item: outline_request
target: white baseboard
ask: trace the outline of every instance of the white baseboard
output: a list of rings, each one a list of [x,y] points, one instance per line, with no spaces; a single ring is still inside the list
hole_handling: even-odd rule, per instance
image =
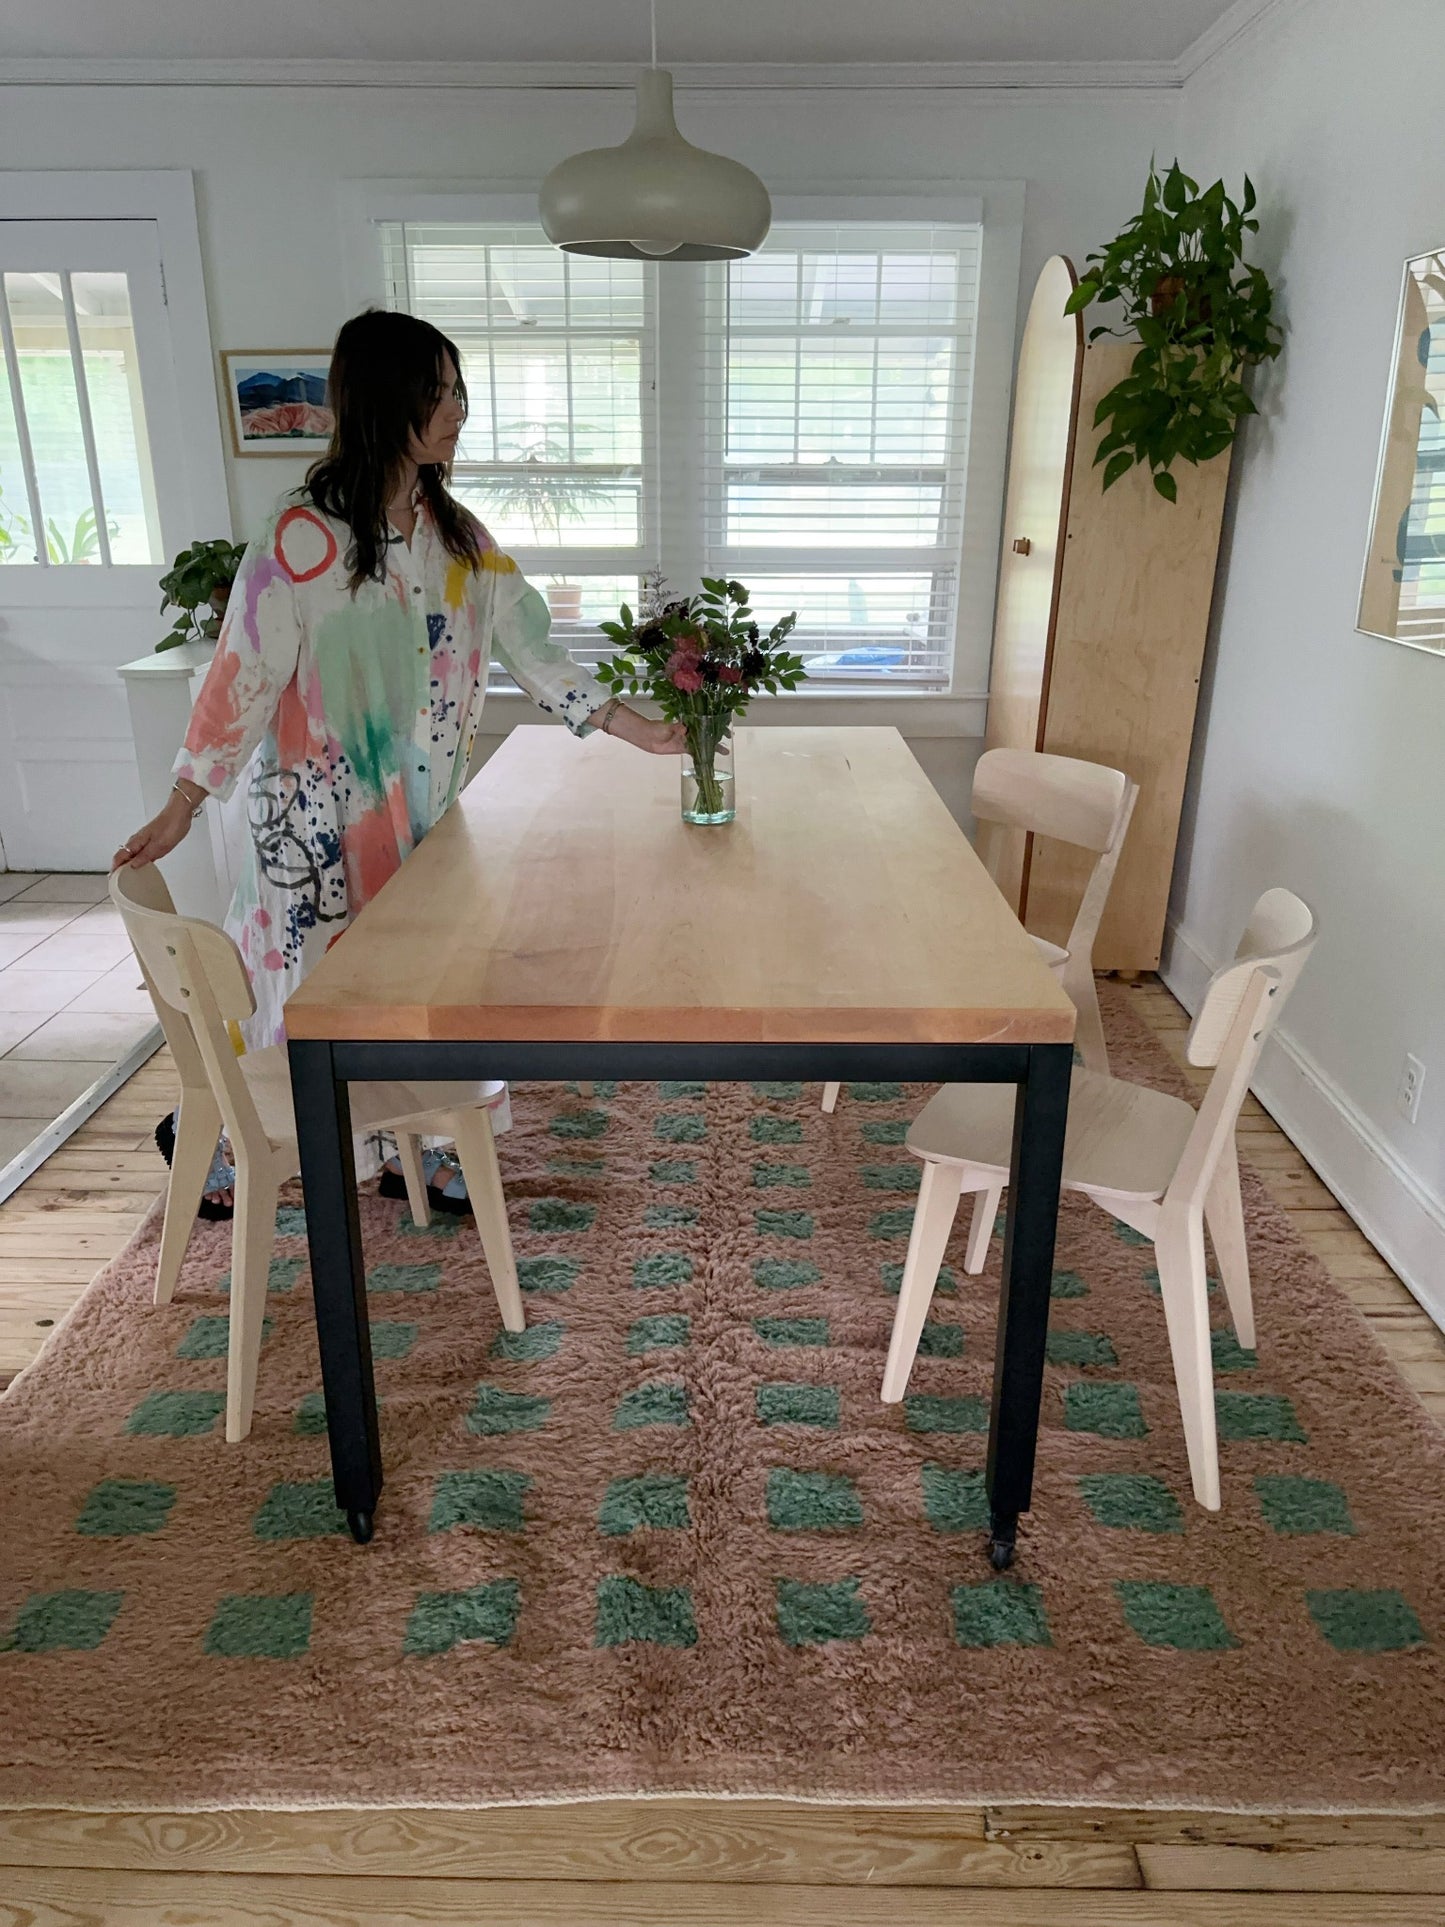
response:
[[[1404,1164],[1342,1089],[1281,1026],[1266,1045],[1252,1089],[1263,1104],[1437,1325],[1445,1331],[1445,1204]],[[1168,922],[1159,976],[1192,1015],[1215,967],[1198,942],[1172,919]]]

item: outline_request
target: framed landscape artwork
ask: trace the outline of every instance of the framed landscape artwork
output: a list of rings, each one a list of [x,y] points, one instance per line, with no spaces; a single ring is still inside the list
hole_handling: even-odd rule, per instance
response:
[[[221,354],[233,446],[236,455],[273,455],[312,456],[326,452],[334,419],[327,405],[327,380],[331,351],[229,350]]]

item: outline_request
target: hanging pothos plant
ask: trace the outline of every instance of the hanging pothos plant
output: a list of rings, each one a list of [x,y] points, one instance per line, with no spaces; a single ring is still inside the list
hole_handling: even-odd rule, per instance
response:
[[[1087,256],[1088,271],[1070,297],[1064,312],[1078,313],[1096,301],[1122,303],[1121,326],[1091,329],[1090,341],[1103,334],[1136,335],[1141,346],[1128,375],[1099,400],[1093,426],[1110,425],[1096,452],[1105,491],[1136,463],[1151,468],[1155,490],[1172,502],[1178,493],[1171,467],[1178,458],[1197,465],[1228,448],[1244,415],[1257,412],[1241,381],[1244,368],[1279,354],[1282,340],[1271,318],[1273,292],[1265,272],[1242,261],[1244,236],[1258,231],[1255,190],[1246,175],[1242,207],[1229,200],[1221,180],[1202,192],[1175,162],[1162,180],[1151,163],[1142,210],[1101,253]]]

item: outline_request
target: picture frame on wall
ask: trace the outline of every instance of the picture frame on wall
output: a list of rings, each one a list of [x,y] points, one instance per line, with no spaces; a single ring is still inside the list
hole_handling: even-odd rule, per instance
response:
[[[238,456],[316,456],[327,451],[334,418],[326,402],[330,350],[231,350],[221,351],[221,360],[233,451]]]
[[[1391,371],[1356,627],[1361,632],[1445,657],[1445,382],[1445,248],[1405,261],[1390,367]]]

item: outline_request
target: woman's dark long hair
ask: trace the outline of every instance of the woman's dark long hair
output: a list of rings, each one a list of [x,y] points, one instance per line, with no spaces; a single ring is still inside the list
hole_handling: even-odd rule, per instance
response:
[[[399,482],[413,432],[421,437],[443,396],[445,357],[449,354],[460,384],[460,357],[454,344],[432,325],[407,313],[370,309],[345,322],[336,338],[329,371],[328,398],[335,424],[328,451],[307,473],[306,490],[317,509],[346,523],[354,537],[346,558],[353,595],[363,581],[385,579],[385,554],[388,543],[387,505]],[[475,522],[448,491],[444,464],[426,464],[419,467],[419,485],[444,547],[453,557],[476,564],[481,551]]]

